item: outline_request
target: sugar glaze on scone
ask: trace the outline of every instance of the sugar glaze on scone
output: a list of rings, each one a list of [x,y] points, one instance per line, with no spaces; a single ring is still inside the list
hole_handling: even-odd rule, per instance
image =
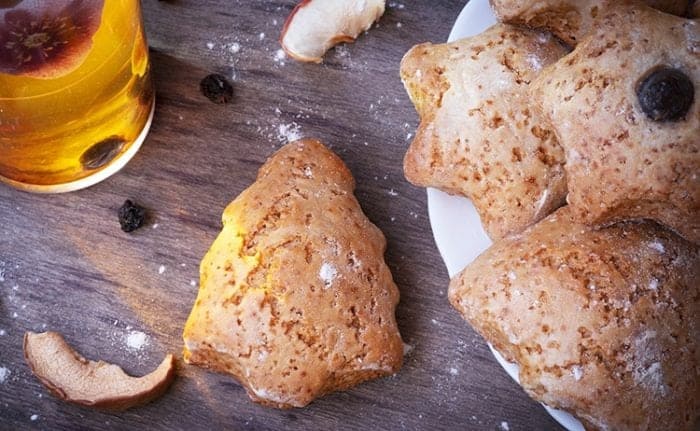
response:
[[[689,240],[700,243],[700,96],[700,24],[696,21],[669,15],[644,6],[619,5],[602,17],[596,29],[570,54],[542,73],[532,85],[533,100],[548,119],[566,153],[566,170],[569,181],[568,201],[581,222],[601,225],[632,218],[651,218],[671,227]],[[649,81],[654,82],[651,93],[643,91]]]
[[[401,65],[401,77],[422,121],[404,160],[405,177],[413,184],[430,187],[471,198],[490,237],[496,239],[522,230],[562,205],[566,195],[566,181],[563,167],[564,155],[554,135],[544,124],[541,117],[530,105],[528,87],[542,69],[567,54],[567,49],[548,34],[499,24],[476,36],[441,45],[423,44],[414,47],[405,56]]]
[[[383,256],[387,242],[380,230],[367,219],[353,194],[354,181],[348,169],[337,156],[316,140],[303,140],[286,145],[263,165],[254,184],[240,194],[224,211],[222,231],[202,261],[199,293],[184,330],[185,362],[230,374],[244,386],[254,401],[280,408],[301,407],[327,392],[346,389],[366,380],[395,373],[402,364],[403,347],[394,316],[399,294]]]
[[[595,27],[595,22],[604,9],[619,0],[600,0],[490,0],[491,6],[500,21],[511,24],[524,25],[538,29],[548,30],[567,43],[574,46],[583,39],[590,30]],[[688,0],[645,0],[646,4],[657,9],[676,15],[682,15],[688,5]]]
[[[569,411],[582,421],[587,430],[612,430],[621,431],[656,430],[693,431],[700,422],[700,269],[700,255],[698,247],[651,221],[621,223],[605,229],[594,229],[575,222],[569,208],[564,207],[521,234],[497,242],[451,281],[449,292],[450,301],[469,323],[508,360],[519,365],[520,383],[531,397],[552,407]]]

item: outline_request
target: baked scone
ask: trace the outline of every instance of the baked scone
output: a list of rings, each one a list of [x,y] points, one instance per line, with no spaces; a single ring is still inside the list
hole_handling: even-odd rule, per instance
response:
[[[552,407],[567,410],[579,418],[588,430],[629,430],[692,431],[700,424],[700,257],[699,248],[652,221],[628,222],[597,230],[575,222],[566,206],[521,234],[496,243],[450,282],[449,300],[469,323],[508,360],[519,365],[520,383],[530,396]]]
[[[567,53],[566,48],[550,36],[530,30],[499,24],[474,37],[440,45],[424,44],[416,46],[405,55],[401,65],[401,78],[422,120],[404,160],[405,177],[415,185],[431,187],[471,198],[490,237],[496,239],[521,230],[545,216],[564,203],[566,192],[566,181],[563,167],[564,155],[554,135],[543,123],[543,119],[530,105],[527,89],[542,68],[554,62]]]
[[[186,362],[232,375],[243,385],[253,401],[279,408],[302,407],[325,393],[348,388],[366,380],[396,373],[402,364],[403,346],[393,314],[400,295],[383,257],[386,242],[382,232],[366,218],[353,194],[354,181],[348,169],[336,155],[316,140],[301,140],[287,145],[274,154],[261,168],[256,181],[227,206],[223,214],[223,229],[201,263],[199,293],[184,330],[184,358]]]
[[[671,227],[691,241],[700,243],[700,86],[700,26],[698,22],[666,14],[644,6],[621,6],[610,9],[592,33],[570,54],[543,72],[531,86],[534,101],[550,122],[566,152],[566,168],[569,190],[568,201],[580,221],[599,225],[632,218],[651,218]]]
[[[524,25],[534,28],[548,30],[570,45],[575,46],[594,27],[594,23],[603,9],[611,3],[615,3],[618,1],[601,0],[490,0],[491,6],[499,21],[519,25]],[[688,4],[688,0],[643,0],[643,2],[654,8],[679,16],[684,13]]]

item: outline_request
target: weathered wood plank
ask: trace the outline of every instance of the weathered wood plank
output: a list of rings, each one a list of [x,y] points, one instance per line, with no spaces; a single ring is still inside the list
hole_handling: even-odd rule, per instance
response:
[[[143,148],[121,173],[86,191],[54,196],[29,195],[0,185],[0,273],[0,365],[11,372],[0,385],[0,428],[9,429],[311,429],[497,429],[506,420],[512,429],[558,429],[554,422],[511,381],[493,359],[485,345],[449,305],[446,298],[447,275],[433,241],[427,217],[425,192],[404,181],[401,166],[409,132],[413,133],[418,119],[398,79],[398,64],[404,52],[418,41],[444,41],[464,2],[455,0],[436,2],[392,2],[380,25],[354,44],[331,52],[325,65],[303,65],[276,57],[278,32],[294,1],[184,1],[143,2],[159,101],[153,127]],[[397,313],[403,339],[414,347],[399,375],[325,397],[303,410],[281,411],[255,406],[232,379],[179,363],[178,378],[169,393],[150,405],[120,414],[96,412],[57,401],[32,377],[21,356],[22,333],[26,330],[58,330],[85,356],[116,362],[130,373],[146,373],[155,367],[167,350],[181,356],[181,330],[197,291],[198,263],[218,231],[223,207],[254,180],[259,165],[292,134],[316,137],[331,145],[347,163],[357,180],[357,195],[367,215],[387,234],[387,259],[402,294]],[[235,77],[235,100],[227,106],[214,105],[198,94],[199,79],[213,71]],[[129,197],[152,210],[148,225],[130,235],[120,232],[115,211]],[[133,330],[147,333],[149,342],[139,349],[129,349],[128,336]]]

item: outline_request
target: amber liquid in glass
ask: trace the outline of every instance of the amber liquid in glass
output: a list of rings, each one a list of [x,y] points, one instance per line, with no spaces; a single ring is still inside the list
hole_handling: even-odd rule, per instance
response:
[[[0,52],[0,180],[26,190],[40,192],[58,192],[74,190],[92,185],[117,171],[133,156],[144,137],[151,118],[154,98],[149,72],[148,50],[143,30],[139,0],[82,0],[64,1],[64,9],[44,5],[44,11],[32,10],[33,5],[51,3],[24,0],[18,3],[11,11],[20,11],[0,21]],[[83,44],[72,52],[69,48],[72,43]],[[50,56],[60,51],[54,60]],[[88,35],[90,25],[94,30]]]

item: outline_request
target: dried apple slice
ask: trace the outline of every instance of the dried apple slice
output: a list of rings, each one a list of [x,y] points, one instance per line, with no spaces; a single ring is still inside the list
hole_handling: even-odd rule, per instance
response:
[[[375,21],[383,15],[385,8],[385,0],[303,0],[293,10],[284,25],[280,41],[285,52],[293,58],[300,61],[320,63],[325,52],[338,43],[354,41],[360,33],[369,29]]]
[[[174,358],[171,354],[167,355],[155,371],[142,377],[130,377],[118,366],[101,361],[97,362],[87,360],[70,347],[59,333],[53,332],[38,333],[26,332],[24,338],[24,356],[32,372],[54,395],[63,400],[86,406],[115,411],[120,411],[150,402],[163,394],[174,378],[175,374]]]
[[[4,73],[46,79],[64,75],[75,69],[83,62],[91,47],[93,36],[100,24],[104,0],[61,0],[57,2],[48,2],[33,0],[25,0],[14,8],[0,11],[0,73]]]

